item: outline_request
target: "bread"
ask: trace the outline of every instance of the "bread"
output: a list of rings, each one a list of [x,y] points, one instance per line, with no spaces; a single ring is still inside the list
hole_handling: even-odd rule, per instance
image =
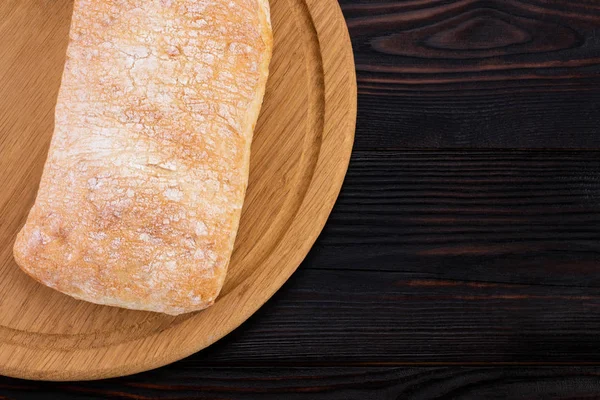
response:
[[[13,253],[19,266],[34,279],[65,294],[94,303],[175,315],[206,308],[214,302],[224,281],[235,238],[248,179],[250,144],[264,93],[272,47],[268,0],[75,0],[66,64],[56,107],[55,129],[35,204],[16,240]]]

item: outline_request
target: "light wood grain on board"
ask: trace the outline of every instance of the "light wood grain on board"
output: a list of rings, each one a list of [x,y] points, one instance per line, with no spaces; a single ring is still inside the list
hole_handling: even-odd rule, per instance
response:
[[[52,132],[54,106],[64,61],[72,3],[68,0],[45,2],[34,0],[9,1],[0,3],[0,133],[0,325],[0,373],[23,378],[58,380],[93,379],[129,374],[157,367],[187,356],[211,344],[234,329],[256,311],[292,274],[311,247],[323,226],[335,201],[345,174],[352,146],[356,113],[356,87],[352,52],[344,20],[335,0],[271,0],[275,44],[270,78],[252,149],[250,182],[237,241],[225,286],[214,306],[206,311],[175,317],[95,305],[75,300],[36,283],[19,270],[11,257],[14,238],[33,202]]]

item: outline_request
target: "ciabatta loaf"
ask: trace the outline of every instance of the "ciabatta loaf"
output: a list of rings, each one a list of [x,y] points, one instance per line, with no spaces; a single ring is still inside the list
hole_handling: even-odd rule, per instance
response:
[[[211,306],[222,287],[234,243],[248,179],[250,146],[264,93],[272,47],[268,0],[75,0],[66,64],[56,107],[55,130],[35,203],[13,249],[16,261],[23,270],[39,282],[74,297],[94,303],[177,315]]]

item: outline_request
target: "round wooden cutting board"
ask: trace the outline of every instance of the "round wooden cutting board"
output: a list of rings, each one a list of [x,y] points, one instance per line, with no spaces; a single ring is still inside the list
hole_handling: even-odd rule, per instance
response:
[[[0,374],[23,378],[55,380],[96,379],[130,374],[162,366],[205,348],[238,327],[281,287],[302,261],[323,227],[339,192],[351,153],[356,115],[356,84],[351,46],[345,23],[336,0],[271,0],[274,32],[274,51],[267,91],[252,149],[250,182],[237,241],[225,285],[214,306],[204,311],[176,317],[96,305],[76,300],[38,284],[21,272],[12,257],[13,241],[33,203],[53,128],[53,113],[65,56],[72,0],[21,0],[0,2],[0,188]]]

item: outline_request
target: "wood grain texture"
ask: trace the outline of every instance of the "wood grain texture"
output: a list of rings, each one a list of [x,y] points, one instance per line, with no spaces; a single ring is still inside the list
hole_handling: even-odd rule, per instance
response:
[[[470,368],[446,368],[339,367],[221,368],[200,367],[186,362],[179,362],[167,369],[129,377],[88,383],[57,383],[31,382],[0,378],[0,391],[8,398],[46,399],[50,396],[76,400],[91,399],[193,399],[248,400],[261,399],[362,400],[366,399],[389,400],[478,400],[483,399],[576,400],[597,398],[597,388],[600,383],[600,369],[596,368]]]
[[[600,8],[595,1],[541,0],[439,0],[383,1],[340,0],[347,20],[355,52],[361,116],[358,121],[356,148],[363,149],[408,147],[539,148],[598,148],[600,144],[595,116],[600,112],[598,98],[600,85],[600,41],[597,35],[600,18]]]
[[[249,366],[282,363],[286,365],[353,364],[357,363],[403,365],[491,363],[524,364],[595,363],[600,357],[597,335],[600,328],[600,289],[527,284],[510,284],[437,278],[431,274],[414,272],[358,271],[337,271],[300,268],[278,295],[246,323],[215,345],[194,356],[195,360],[213,365],[241,364]]]
[[[1,63],[0,87],[3,91],[0,148],[3,190],[0,196],[1,245],[0,254],[0,372],[7,375],[41,379],[89,379],[128,374],[157,367],[184,357],[208,346],[234,329],[253,313],[286,281],[303,259],[321,230],[337,196],[345,173],[352,146],[356,111],[356,84],[349,38],[339,7],[334,1],[310,0],[276,0],[271,3],[274,43],[273,59],[263,108],[256,130],[252,147],[250,180],[236,244],[225,284],[215,304],[206,311],[177,317],[99,306],[75,300],[36,283],[18,269],[11,255],[12,242],[33,202],[52,129],[52,114],[63,64],[71,6],[70,1],[46,2],[32,0],[4,2],[0,8],[0,35],[5,39],[0,46],[0,54],[8,55]]]
[[[340,198],[322,235],[299,270],[268,303],[238,329],[214,345],[175,364],[131,377],[88,383],[36,383],[0,378],[0,394],[10,398],[62,396],[77,399],[99,398],[308,399],[595,399],[600,391],[597,367],[535,367],[527,364],[599,364],[598,315],[600,257],[598,250],[598,153],[594,151],[516,151],[503,148],[599,148],[597,53],[598,2],[594,0],[465,1],[461,0],[339,0],[349,24],[357,61],[360,94],[356,148]],[[406,40],[412,28],[424,27],[432,38],[426,48],[413,42],[404,56],[393,42],[374,50],[369,40],[399,34]],[[553,39],[545,43],[539,34],[535,46],[519,42],[532,27]],[[465,363],[484,365],[508,364],[512,367],[458,368]],[[505,47],[486,48],[479,35],[491,42]],[[398,71],[380,72],[378,66],[398,67]],[[475,68],[495,64],[498,70],[482,71]],[[433,368],[405,367],[431,363],[439,365]],[[407,151],[406,146],[437,149]],[[385,26],[387,20],[401,21],[393,27]],[[444,51],[446,56],[435,59],[434,51]],[[411,64],[420,67],[422,72],[407,70]],[[394,44],[396,54],[384,54]],[[370,77],[390,80],[371,83]],[[549,25],[564,33],[557,37]],[[503,68],[511,61],[518,69]],[[448,49],[433,49],[449,43]]]
[[[305,264],[307,268],[315,267],[344,270],[357,269],[370,271],[419,272],[440,278],[476,281],[594,287],[600,287],[600,269],[598,265],[600,250],[600,182],[597,177],[600,166],[600,151],[491,150],[482,151],[426,151],[355,151],[342,193],[323,233]]]

